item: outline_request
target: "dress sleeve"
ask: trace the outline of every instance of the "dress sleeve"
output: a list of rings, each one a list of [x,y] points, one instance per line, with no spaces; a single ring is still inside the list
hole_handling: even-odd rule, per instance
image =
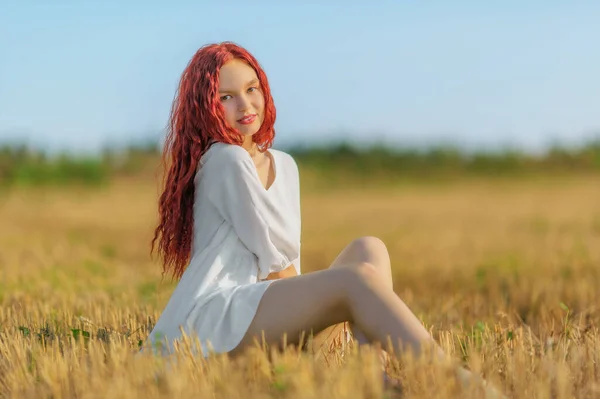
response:
[[[293,262],[274,245],[270,235],[269,221],[278,217],[279,210],[270,202],[266,191],[257,177],[252,160],[230,158],[220,162],[219,169],[213,171],[215,175],[207,191],[207,197],[227,222],[231,224],[242,243],[258,257],[258,279],[263,281],[270,273],[283,270]]]

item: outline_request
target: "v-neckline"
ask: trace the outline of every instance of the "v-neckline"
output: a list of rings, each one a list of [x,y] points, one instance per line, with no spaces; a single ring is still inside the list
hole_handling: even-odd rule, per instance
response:
[[[263,185],[257,168],[249,153],[248,154],[254,166],[255,174],[261,186],[265,191],[266,192],[270,192],[273,187],[278,179],[277,180],[278,174],[278,172],[274,153],[268,149],[264,152],[267,153],[271,160],[270,168],[271,166],[274,175],[273,180],[268,188]]]
[[[248,151],[244,149],[248,157],[252,163],[255,176],[258,181],[260,185],[266,193],[270,193],[273,187],[278,179],[278,175],[279,173],[277,169],[277,163],[275,159],[275,153],[268,149],[265,151],[271,159],[271,166],[273,170],[274,176],[273,180],[268,188],[264,186],[260,178],[257,167]]]

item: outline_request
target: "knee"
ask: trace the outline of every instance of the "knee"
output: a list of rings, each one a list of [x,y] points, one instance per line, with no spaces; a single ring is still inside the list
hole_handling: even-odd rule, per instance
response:
[[[389,257],[388,249],[386,245],[380,238],[372,236],[366,236],[355,239],[352,244],[357,247],[362,251],[377,254],[382,256]]]
[[[388,285],[375,265],[367,262],[361,262],[348,267],[338,269],[339,277],[335,280],[339,285],[343,310],[348,316],[348,321],[352,321],[353,310],[357,304],[364,300],[366,295],[379,295],[389,289]]]
[[[353,289],[356,287],[363,287],[367,286],[372,287],[377,287],[382,280],[382,277],[376,266],[367,262],[360,262],[347,269],[347,277],[349,280],[345,286]]]
[[[373,260],[374,264],[372,266],[380,275],[380,277],[384,279],[387,286],[393,289],[391,262],[390,256],[386,244],[380,239],[373,236],[365,236],[355,240],[354,243],[360,252],[369,254],[369,258]]]

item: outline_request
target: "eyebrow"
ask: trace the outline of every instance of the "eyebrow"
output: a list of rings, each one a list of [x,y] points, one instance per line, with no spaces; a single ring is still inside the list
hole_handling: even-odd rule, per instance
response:
[[[245,87],[247,87],[254,84],[258,83],[260,81],[256,78],[246,83]],[[223,90],[219,90],[219,93],[231,93],[235,91],[233,90],[227,90],[221,89]]]

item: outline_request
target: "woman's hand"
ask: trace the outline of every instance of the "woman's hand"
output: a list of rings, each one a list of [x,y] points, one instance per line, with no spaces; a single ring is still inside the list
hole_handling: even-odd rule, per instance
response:
[[[296,271],[296,267],[292,264],[282,271],[270,273],[267,277],[266,280],[276,280],[282,278],[286,278],[296,276],[298,275]]]

